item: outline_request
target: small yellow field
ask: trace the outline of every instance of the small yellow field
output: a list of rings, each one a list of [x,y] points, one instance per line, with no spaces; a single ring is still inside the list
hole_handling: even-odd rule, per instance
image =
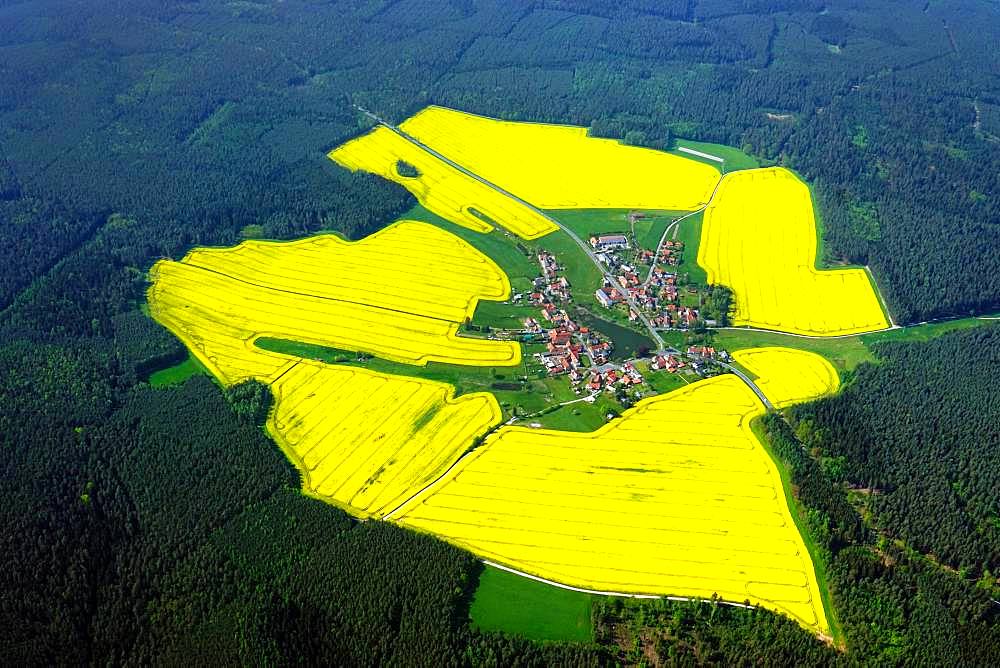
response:
[[[269,418],[268,429],[303,474],[303,488],[315,496],[331,501],[357,515],[382,517],[445,472],[472,443],[475,438],[502,419],[499,406],[491,393],[468,394],[454,400],[452,386],[425,380],[386,375],[359,369],[301,360],[271,385],[276,404]]]
[[[525,239],[534,239],[554,231],[556,227],[553,223],[530,208],[496,191],[456,169],[385,127],[380,127],[331,151],[327,157],[351,171],[367,171],[396,182],[408,189],[427,209],[455,223],[479,232],[489,232],[493,227],[474,212],[481,214]],[[397,169],[397,163],[400,159],[416,168],[420,175],[413,177],[402,176]]]
[[[615,140],[587,137],[587,128],[536,123],[502,121],[432,105],[402,123],[400,129],[467,169],[538,207],[548,209],[585,208],[643,208],[677,210],[696,210],[709,201],[720,174],[711,166],[660,151],[624,145]]]
[[[780,408],[820,398],[834,393],[839,388],[840,380],[835,368],[822,356],[808,351],[776,347],[739,350],[733,354],[733,359],[759,378],[756,383],[775,407]]]
[[[494,262],[454,235],[424,223],[401,222],[354,244],[329,235],[288,243],[250,241],[230,249],[195,250],[180,262],[162,261],[153,266],[149,303],[154,317],[177,334],[214,374],[228,384],[249,377],[266,377],[265,361],[254,354],[252,342],[263,335],[354,351],[361,351],[404,363],[424,365],[429,361],[474,365],[508,366],[520,363],[520,346],[515,342],[502,342],[458,336],[459,324],[471,316],[479,299],[504,300],[511,292],[505,274]]]
[[[815,219],[808,188],[791,172],[781,167],[734,172],[725,176],[711,204],[705,211],[698,260],[707,271],[709,282],[729,286],[734,292],[735,312],[732,324],[814,336],[846,335],[885,329],[889,326],[867,273],[861,269],[816,270],[815,266],[817,249]]]
[[[401,508],[392,518],[406,526],[433,533],[487,558],[531,574],[578,587],[624,593],[666,594],[708,598],[715,593],[732,602],[749,601],[787,614],[807,627],[826,633],[828,629],[811,560],[790,515],[775,466],[750,429],[750,421],[765,410],[753,392],[735,376],[725,375],[702,381],[663,396],[648,399],[596,432],[586,434],[504,426],[462,461],[443,480]]]

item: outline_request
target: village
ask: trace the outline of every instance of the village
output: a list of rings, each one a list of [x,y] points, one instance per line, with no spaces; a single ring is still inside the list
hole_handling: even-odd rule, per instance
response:
[[[682,288],[676,267],[681,264],[684,248],[683,241],[665,239],[657,250],[634,248],[625,233],[590,235],[589,241],[598,259],[616,279],[616,283],[608,280],[595,292],[596,301],[607,309],[619,309],[627,314],[629,321],[634,322],[640,317],[630,303],[640,308],[658,330],[691,330],[701,325],[715,326],[715,318],[702,318],[698,287],[689,285]],[[631,212],[630,217],[643,215]]]
[[[602,393],[612,394],[625,409],[644,396],[657,393],[656,387],[665,385],[646,377],[653,374],[676,374],[684,382],[690,382],[685,377],[701,378],[716,374],[722,370],[712,361],[728,359],[728,355],[709,346],[688,346],[685,351],[672,348],[651,352],[645,356],[627,360],[614,360],[614,343],[595,328],[577,323],[566,309],[573,301],[570,285],[556,257],[548,251],[539,250],[536,255],[541,274],[533,280],[530,294],[514,296],[540,308],[540,317],[528,317],[523,320],[522,341],[544,344],[545,350],[533,354],[549,376],[566,376],[575,394],[592,401]],[[597,240],[602,261],[621,270],[624,278],[621,290],[627,290],[639,281],[637,274],[630,266],[624,264],[613,250],[628,249],[628,240],[622,235],[613,235],[615,240]],[[676,293],[671,274],[654,267],[652,288],[638,287],[636,294],[656,293],[655,301],[661,292],[671,294]],[[676,261],[680,251],[671,244],[663,255],[665,264]],[[598,290],[598,300],[603,292],[609,299],[621,294],[618,287],[611,286],[604,290]],[[685,312],[670,308],[671,302],[664,309],[665,313]]]

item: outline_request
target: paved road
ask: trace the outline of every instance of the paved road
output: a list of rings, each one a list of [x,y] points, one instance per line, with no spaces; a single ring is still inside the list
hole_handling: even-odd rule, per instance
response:
[[[749,386],[762,402],[768,411],[776,410],[774,406],[760,388],[742,371],[738,368],[730,364],[715,360],[715,362],[737,376]]]

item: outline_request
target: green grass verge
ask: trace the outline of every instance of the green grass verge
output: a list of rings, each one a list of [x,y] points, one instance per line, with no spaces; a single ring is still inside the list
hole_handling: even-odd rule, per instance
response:
[[[561,231],[557,230],[535,241],[536,245],[554,254],[559,264],[565,266],[565,275],[571,285],[574,296],[579,300],[588,304],[597,303],[593,293],[602,285],[602,273],[581,248],[567,235]]]
[[[927,341],[949,332],[981,326],[989,326],[998,322],[970,317],[960,319],[914,325],[892,330],[841,338],[807,338],[792,336],[776,332],[763,332],[734,329],[713,331],[713,340],[716,346],[731,352],[746,348],[775,346],[810,351],[821,355],[833,364],[843,380],[845,373],[851,371],[864,362],[878,362],[870,347],[873,344],[889,341]]]
[[[538,423],[544,428],[565,431],[588,433],[595,431],[607,423],[606,417],[609,412],[620,414],[623,408],[612,398],[606,394],[601,393],[592,404],[582,401],[562,406],[551,412],[517,423],[522,426]],[[564,377],[560,382],[569,383]]]
[[[503,302],[479,301],[471,321],[473,325],[486,326],[503,329],[523,329],[523,319],[532,317],[537,320],[541,319],[540,311],[538,307],[525,302],[518,304]]]
[[[703,285],[708,283],[707,273],[704,268],[699,265],[697,260],[701,237],[704,213],[700,212],[678,223],[675,239],[684,243],[684,250],[681,263],[675,268],[678,275],[686,274],[689,282]]]
[[[659,370],[651,371],[648,364],[639,362],[636,366],[649,387],[658,394],[665,394],[675,390],[686,386],[698,378],[693,377],[687,382],[680,374],[674,373],[670,373],[664,370]]]
[[[643,249],[655,250],[666,227],[674,220],[690,212],[676,210],[624,209],[575,209],[549,210],[547,213],[571,229],[586,240],[591,233],[603,234],[620,232],[627,233],[631,231],[627,215],[632,211],[640,211],[645,217],[639,219],[633,224],[636,243]]]
[[[778,470],[784,495],[794,523],[806,546],[813,564],[824,612],[830,627],[834,643],[838,646],[842,644],[844,636],[831,601],[827,572],[827,566],[825,558],[808,529],[804,509],[792,492],[791,473],[786,462],[775,454],[765,433],[761,418],[757,417],[751,423],[751,429]]]
[[[485,631],[500,631],[539,641],[562,641],[593,642],[593,633],[591,615],[592,596],[552,586],[510,573],[487,565],[482,573],[470,609],[471,620],[476,627]]]
[[[727,173],[738,170],[757,168],[761,166],[758,160],[752,156],[737,148],[725,145],[682,139],[674,139],[673,146],[668,152],[682,157],[700,162],[713,166],[721,172]],[[706,153],[724,159],[725,163],[721,165],[717,162],[697,157],[677,150],[681,146]]]
[[[210,375],[206,368],[194,356],[190,355],[185,360],[175,365],[155,372],[150,375],[148,379],[149,384],[153,387],[167,387],[181,384],[189,378],[199,374],[203,374]]]

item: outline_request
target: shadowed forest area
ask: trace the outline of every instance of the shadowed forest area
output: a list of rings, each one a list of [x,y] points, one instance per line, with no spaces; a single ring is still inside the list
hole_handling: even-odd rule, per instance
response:
[[[871,0],[536,0],[416,0],[241,2],[0,0],[0,463],[4,482],[0,516],[0,656],[7,665],[204,662],[431,665],[750,663],[1000,665],[1000,609],[998,587],[1000,454],[997,327],[956,332],[928,342],[877,344],[878,361],[852,371],[841,394],[767,422],[772,447],[789,468],[803,520],[824,558],[834,614],[844,634],[832,648],[772,612],[608,600],[594,607],[594,644],[538,643],[469,626],[469,602],[483,567],[472,556],[431,538],[379,523],[356,523],[339,510],[300,494],[296,472],[259,426],[269,396],[251,388],[226,394],[201,374],[159,389],[147,383],[151,373],[187,359],[181,343],[142,312],[148,267],[161,256],[178,259],[195,245],[227,245],[249,236],[289,239],[328,229],[359,239],[413,207],[412,195],[391,182],[337,168],[324,152],[369,127],[354,104],[397,122],[430,103],[503,118],[578,124],[599,135],[666,150],[678,138],[727,144],[800,173],[815,190],[826,262],[870,265],[896,322],[1000,311],[1000,9],[995,2]]]

